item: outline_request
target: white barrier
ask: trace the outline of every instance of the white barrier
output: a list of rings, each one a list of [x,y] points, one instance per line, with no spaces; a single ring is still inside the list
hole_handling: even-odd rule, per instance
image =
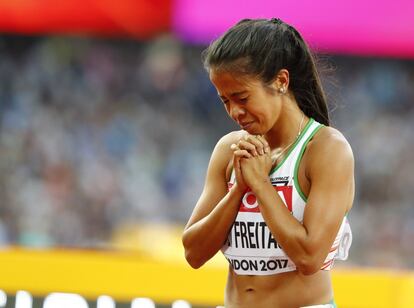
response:
[[[32,296],[29,292],[25,291],[19,291],[16,293],[15,302],[15,308],[31,308],[32,306],[33,300]]]
[[[45,299],[43,304],[43,308],[89,308],[87,301],[81,296],[77,294],[65,293],[50,293]]]
[[[115,302],[112,297],[105,295],[101,295],[103,296],[99,296],[97,300],[97,308],[115,308],[116,306]]]
[[[177,300],[172,303],[172,308],[191,308],[192,306],[187,301],[181,300]]]
[[[4,291],[0,290],[0,306],[1,308],[6,306],[7,302],[7,295]]]
[[[151,299],[147,298],[134,298],[131,304],[131,308],[155,308],[155,304]]]

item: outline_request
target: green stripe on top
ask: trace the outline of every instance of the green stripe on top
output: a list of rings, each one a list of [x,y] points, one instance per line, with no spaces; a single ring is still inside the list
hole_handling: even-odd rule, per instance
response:
[[[302,131],[299,136],[289,150],[281,162],[274,167],[269,173],[269,175],[270,175],[279,169],[287,159],[296,146],[300,141],[306,133],[314,121],[313,117],[312,119],[311,117],[308,122]]]
[[[319,130],[319,129],[323,127],[325,125],[319,124],[314,130],[308,137],[302,146],[300,153],[295,164],[294,173],[294,184],[297,191],[305,203],[306,201],[307,203],[307,198],[301,189],[299,183],[298,178],[298,174],[299,166],[308,143]]]

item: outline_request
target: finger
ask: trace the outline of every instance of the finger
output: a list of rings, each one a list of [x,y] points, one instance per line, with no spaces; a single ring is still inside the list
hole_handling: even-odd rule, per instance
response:
[[[253,156],[258,156],[259,154],[259,153],[255,145],[249,142],[242,139],[237,144],[238,148],[240,149],[249,151]]]
[[[236,172],[236,177],[238,173],[241,174],[241,163],[240,163],[242,158],[235,156],[233,158],[233,167]]]
[[[240,185],[244,185],[243,177],[240,162],[240,158],[236,157],[233,157],[233,166],[235,173],[236,178],[236,182]]]
[[[243,150],[239,149],[241,150],[235,150],[233,153],[235,157],[240,158],[250,158],[254,157],[246,150]]]
[[[235,170],[239,170],[240,168],[240,157],[236,156],[233,156],[233,165],[235,169]]]
[[[256,138],[263,144],[265,153],[267,154],[270,153],[270,148],[269,144],[265,138],[263,137],[265,136],[259,135],[255,135]]]
[[[238,146],[240,145],[236,144],[232,144],[230,147],[233,152],[235,151],[242,150],[247,150]]]
[[[264,148],[265,148],[261,140],[254,135],[245,135],[243,138],[245,142],[248,142],[252,144],[256,149],[259,154],[262,155],[265,153]]]

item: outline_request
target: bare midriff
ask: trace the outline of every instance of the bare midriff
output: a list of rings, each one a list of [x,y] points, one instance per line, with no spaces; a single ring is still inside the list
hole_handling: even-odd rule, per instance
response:
[[[274,275],[264,276],[236,275],[230,267],[227,282],[225,298],[225,308],[248,308],[252,307],[259,308],[298,308],[304,306],[325,304],[330,302],[333,297],[333,293],[331,285],[330,271],[319,271],[312,275],[304,275],[297,271],[288,272]]]

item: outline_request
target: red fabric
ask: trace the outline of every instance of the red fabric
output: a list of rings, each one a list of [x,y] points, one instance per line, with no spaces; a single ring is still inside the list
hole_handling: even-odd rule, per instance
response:
[[[69,0],[65,1],[47,0],[0,0],[0,31],[5,32],[30,34],[51,33],[90,33],[106,35],[129,36],[140,38],[147,38],[159,33],[170,29],[171,13],[171,0]]]

